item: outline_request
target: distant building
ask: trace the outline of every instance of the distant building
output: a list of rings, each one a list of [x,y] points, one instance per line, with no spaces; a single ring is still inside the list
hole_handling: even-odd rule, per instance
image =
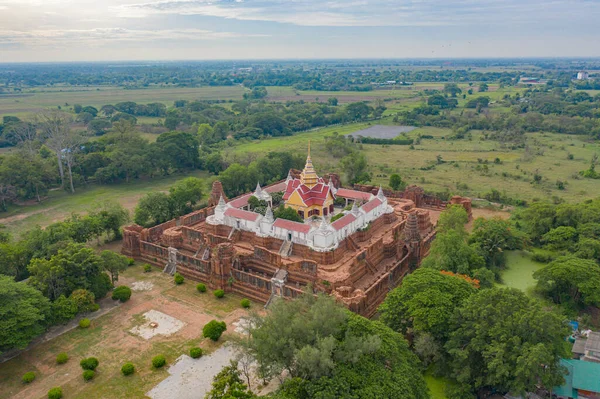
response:
[[[583,337],[578,337],[576,340],[572,349],[573,357],[579,359],[586,361],[596,362],[600,363],[600,332],[590,332],[587,338]]]
[[[577,75],[577,80],[587,80],[589,77],[589,75],[587,71],[579,71]]]

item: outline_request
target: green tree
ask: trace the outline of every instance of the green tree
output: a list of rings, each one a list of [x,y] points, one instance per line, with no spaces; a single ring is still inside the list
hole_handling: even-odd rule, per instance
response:
[[[398,191],[404,190],[406,186],[406,184],[402,179],[400,175],[396,174],[391,174],[389,180],[389,185],[393,190]]]
[[[183,215],[192,211],[193,208],[202,197],[203,180],[193,177],[189,177],[178,181],[170,189],[170,198],[173,205],[175,214],[178,215]]]
[[[151,227],[165,222],[172,219],[175,214],[173,202],[169,195],[161,192],[154,193],[149,193],[142,197],[135,209],[134,218],[135,223],[145,227]]]
[[[11,277],[0,275],[0,353],[14,348],[21,349],[25,348],[33,338],[44,332],[50,317],[50,302],[38,290],[24,283],[15,282]]]
[[[560,226],[549,231],[542,236],[542,242],[546,244],[550,249],[557,250],[562,250],[570,248],[574,244],[577,239],[577,232],[575,228],[570,226]]]
[[[238,363],[232,360],[229,366],[224,367],[213,379],[212,388],[206,395],[204,399],[248,399],[257,398],[242,381],[238,368]]]
[[[444,92],[448,94],[452,97],[456,97],[457,95],[462,93],[462,90],[460,89],[456,83],[446,83],[444,86]]]
[[[121,255],[115,252],[108,250],[103,250],[100,255],[102,262],[103,267],[110,275],[112,284],[118,281],[119,276],[119,272],[126,270],[128,266],[128,261],[127,257]]]
[[[600,266],[592,260],[576,258],[572,256],[558,258],[546,266],[536,271],[533,275],[537,282],[537,289],[558,304],[575,305],[581,307],[588,305],[596,306],[600,305]]]
[[[457,276],[443,274],[436,270],[420,268],[405,277],[401,285],[390,292],[380,307],[381,319],[384,323],[395,331],[406,334],[409,329],[418,333],[429,333],[439,342],[443,345],[448,336],[452,316],[456,309],[460,308],[465,300],[475,293],[476,289],[472,284]]]
[[[487,92],[489,88],[489,86],[485,83],[481,83],[479,86],[479,90],[477,91],[482,92]]]
[[[468,384],[475,390],[487,387],[491,387],[503,392],[509,391],[521,394],[534,391],[539,384],[547,390],[564,383],[563,370],[559,365],[559,358],[570,356],[565,338],[569,333],[569,327],[563,322],[563,318],[554,312],[543,309],[540,303],[527,297],[524,293],[516,289],[491,288],[479,291],[467,299],[464,304],[455,314],[449,340],[444,346],[452,358],[449,372],[459,383]]]
[[[525,236],[514,227],[511,222],[500,218],[484,219],[486,218],[479,218],[474,221],[473,230],[469,238],[469,242],[477,246],[480,254],[484,257],[486,264],[489,268],[502,268],[505,264],[505,251],[508,250],[522,249],[526,241]]]
[[[328,105],[333,106],[337,106],[338,104],[338,99],[335,97],[332,97],[328,98]]]
[[[485,266],[485,261],[483,257],[478,254],[476,249],[468,244],[466,235],[456,230],[451,230],[437,234],[436,238],[432,243],[429,255],[423,261],[421,266],[431,268],[438,270],[445,270],[461,274],[472,275],[475,270]]]
[[[466,235],[465,225],[468,223],[468,215],[464,207],[460,205],[450,205],[440,214],[437,225],[437,232],[444,233],[453,230],[457,232],[461,235]]]
[[[169,160],[169,164],[178,170],[198,168],[200,166],[199,149],[199,145],[197,137],[191,133],[179,132],[168,132],[162,134],[157,138],[156,145],[159,147],[165,158]]]
[[[102,273],[102,260],[92,249],[87,247],[83,244],[73,243],[68,243],[49,259],[33,259],[28,268],[31,275],[29,283],[40,290],[46,296],[52,300],[56,299],[62,295],[69,296],[75,289],[87,289],[93,292],[98,299],[105,295],[96,295],[103,290],[96,286],[99,278]]]
[[[370,181],[371,177],[368,171],[368,162],[366,156],[362,153],[353,153],[341,159],[340,163],[340,167],[343,171],[347,182],[350,184],[360,183],[364,183]]]
[[[297,211],[292,208],[286,207],[282,204],[275,211],[274,213],[274,217],[293,221],[302,223],[303,222],[304,222],[303,218],[299,215]]]

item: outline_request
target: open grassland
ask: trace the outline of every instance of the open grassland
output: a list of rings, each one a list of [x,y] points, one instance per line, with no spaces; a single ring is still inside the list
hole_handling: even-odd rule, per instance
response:
[[[245,89],[239,86],[230,86],[187,88],[169,88],[125,89],[117,87],[103,86],[101,87],[82,87],[77,90],[71,87],[50,90],[42,89],[33,89],[17,95],[0,95],[0,115],[12,115],[21,116],[47,108],[55,108],[59,106],[67,109],[74,104],[91,105],[98,108],[104,105],[127,101],[131,101],[142,104],[161,102],[168,106],[172,106],[175,100],[241,100]]]
[[[151,273],[143,273],[141,265],[132,266],[120,276],[119,284],[130,285],[134,282],[142,282],[152,287],[146,291],[134,291],[130,300],[93,321],[89,329],[76,328],[49,341],[40,344],[22,353],[18,356],[0,365],[0,398],[44,398],[49,389],[56,386],[62,387],[65,398],[141,398],[158,383],[169,376],[167,369],[181,354],[188,354],[191,347],[200,346],[207,355],[224,343],[234,333],[232,323],[248,313],[239,306],[241,298],[229,293],[222,299],[217,299],[209,292],[201,294],[196,291],[195,283],[187,280],[182,286],[175,286],[170,275],[163,274],[155,267]],[[147,340],[130,332],[131,328],[145,322],[143,314],[150,310],[159,311],[186,323],[180,330],[169,336],[158,335]],[[217,343],[202,338],[202,327],[212,319],[225,320],[228,330]],[[84,382],[79,362],[82,358],[90,356],[98,357],[99,363],[95,378],[89,382]],[[151,368],[151,358],[160,354],[166,356],[167,366],[158,370]],[[119,370],[124,362],[132,362],[137,370],[132,376],[124,377]],[[26,385],[21,382],[22,375],[30,370],[36,373],[36,381]],[[71,359],[64,365],[56,365],[56,355],[65,351]],[[253,308],[258,309],[259,305],[253,304]],[[200,375],[194,378],[208,378]]]
[[[44,227],[54,222],[62,220],[72,213],[86,213],[97,204],[106,201],[117,201],[130,211],[134,209],[139,199],[144,195],[151,192],[166,191],[178,180],[185,176],[175,175],[164,178],[140,181],[133,181],[129,183],[123,183],[116,185],[93,185],[77,188],[75,194],[70,194],[65,191],[57,190],[50,192],[48,198],[39,204],[23,206],[11,206],[8,212],[0,213],[0,224],[4,225],[14,238],[37,225]],[[198,171],[187,175],[202,178],[208,178],[207,172]],[[208,186],[204,192],[208,193]]]
[[[597,180],[580,178],[577,172],[587,169],[594,153],[600,153],[600,145],[586,141],[585,137],[543,133],[527,133],[526,148],[511,149],[495,140],[486,140],[481,132],[472,132],[472,139],[450,140],[452,130],[427,127],[413,130],[405,136],[413,139],[420,135],[432,135],[434,139],[424,139],[412,149],[408,146],[392,145],[361,145],[367,156],[373,184],[387,185],[391,173],[399,173],[409,184],[417,184],[430,191],[448,191],[477,198],[494,188],[510,197],[527,200],[540,199],[549,199],[554,196],[573,202],[600,196],[600,185]],[[271,151],[287,150],[305,152],[310,139],[312,158],[319,172],[340,171],[338,165],[339,159],[333,158],[324,147],[325,137],[334,133],[347,134],[370,127],[371,123],[358,123],[321,129],[292,136],[273,138],[241,144],[226,150],[226,159],[230,161],[248,161]],[[535,172],[542,176],[541,183],[532,183]],[[564,191],[557,188],[557,181],[566,182]],[[376,123],[391,124],[390,117]],[[438,154],[443,163],[437,164]],[[568,154],[573,154],[573,160],[568,159]]]

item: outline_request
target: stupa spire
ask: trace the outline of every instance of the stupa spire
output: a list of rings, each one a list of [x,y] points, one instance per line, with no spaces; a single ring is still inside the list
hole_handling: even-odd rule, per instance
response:
[[[310,188],[314,187],[318,182],[319,177],[314,169],[310,155],[310,142],[309,140],[308,149],[308,153],[306,163],[304,168],[301,174],[301,182]]]

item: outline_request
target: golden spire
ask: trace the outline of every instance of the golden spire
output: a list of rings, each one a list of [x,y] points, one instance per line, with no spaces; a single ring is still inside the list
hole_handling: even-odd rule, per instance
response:
[[[301,182],[310,188],[314,187],[318,182],[318,177],[314,169],[310,155],[310,139],[308,145],[308,153],[306,163],[304,168],[301,174]]]

